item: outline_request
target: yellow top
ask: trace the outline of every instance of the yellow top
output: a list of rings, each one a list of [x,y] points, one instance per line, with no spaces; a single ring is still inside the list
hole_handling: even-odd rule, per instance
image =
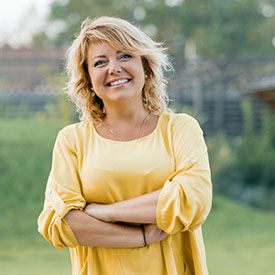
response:
[[[203,275],[208,274],[201,228],[202,224],[206,219],[211,207],[212,195],[212,188],[207,151],[201,128],[195,119],[185,114],[162,114],[159,118],[157,126],[152,133],[144,137],[130,141],[113,141],[100,136],[96,131],[92,122],[82,122],[67,126],[59,132],[54,148],[52,166],[47,185],[44,208],[38,219],[39,232],[56,247],[70,247],[73,275],[138,275],[169,275],[190,274]],[[109,204],[135,197],[154,191],[162,188],[158,200],[156,214],[157,226],[170,235],[164,240],[146,247],[136,248],[117,248],[87,247],[79,246],[76,238],[63,217],[72,209],[82,210],[90,202]]]

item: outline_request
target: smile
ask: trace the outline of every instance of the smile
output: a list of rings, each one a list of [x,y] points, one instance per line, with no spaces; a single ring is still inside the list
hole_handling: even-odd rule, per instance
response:
[[[131,80],[129,79],[118,79],[120,80],[113,81],[107,84],[107,86],[108,86],[112,87],[121,85],[129,82]]]

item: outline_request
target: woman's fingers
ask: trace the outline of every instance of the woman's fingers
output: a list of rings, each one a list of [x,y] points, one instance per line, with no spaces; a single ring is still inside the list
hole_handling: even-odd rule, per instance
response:
[[[162,240],[166,238],[168,235],[166,232],[162,231],[161,232],[161,238]]]
[[[150,224],[145,226],[145,234],[147,243],[150,244],[162,241],[164,239],[169,235],[160,229],[154,224]]]

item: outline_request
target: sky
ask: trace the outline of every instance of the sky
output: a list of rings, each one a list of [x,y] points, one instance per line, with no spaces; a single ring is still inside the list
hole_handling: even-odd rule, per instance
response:
[[[49,5],[54,0],[0,0],[0,46],[7,43],[14,47],[18,47],[22,45],[28,44],[31,40],[31,34],[39,30],[43,26],[46,17],[49,11]]]

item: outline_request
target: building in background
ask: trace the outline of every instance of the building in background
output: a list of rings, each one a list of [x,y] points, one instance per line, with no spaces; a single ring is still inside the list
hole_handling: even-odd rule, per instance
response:
[[[206,136],[211,136],[221,132],[232,138],[242,135],[243,130],[243,119],[242,100],[247,97],[252,99],[255,113],[255,126],[261,130],[261,123],[262,111],[270,105],[274,110],[275,102],[275,78],[271,76],[254,77],[247,67],[247,61],[238,60],[234,65],[230,60],[227,65],[223,60],[222,66],[214,60],[201,60],[198,56],[196,62],[191,64],[187,59],[184,66],[176,72],[169,84],[169,96],[173,98],[172,106],[179,112],[187,112],[191,110],[191,114],[196,116],[200,121]],[[0,113],[2,117],[30,117],[42,112],[47,113],[51,104],[51,110],[59,107],[52,108],[58,102],[57,97],[61,94],[64,87],[64,57],[65,51],[55,48],[24,48],[14,49],[5,47],[0,50]],[[255,61],[248,60],[251,64]],[[263,104],[264,101],[269,105]]]
[[[19,117],[30,117],[39,112],[44,112],[45,108],[50,104],[55,104],[56,100],[56,95],[63,90],[59,89],[60,83],[60,76],[64,70],[63,67],[64,52],[60,49],[46,48],[24,48],[14,49],[9,47],[0,48],[0,113],[2,117],[10,118]]]

